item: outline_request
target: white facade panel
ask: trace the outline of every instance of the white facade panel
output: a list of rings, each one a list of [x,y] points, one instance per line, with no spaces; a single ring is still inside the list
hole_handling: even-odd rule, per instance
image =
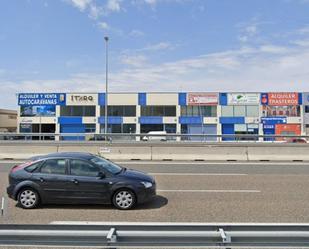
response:
[[[123,117],[123,123],[129,124],[133,124],[137,122],[138,118],[136,117]]]
[[[151,93],[147,94],[147,105],[178,105],[178,94],[176,93]]]
[[[66,105],[71,106],[76,105],[81,106],[79,105],[86,106],[91,106],[98,105],[98,94],[96,93],[97,94],[77,93],[68,93],[70,94],[66,94]]]
[[[204,117],[203,120],[204,124],[217,124],[218,120],[218,118],[216,117]]]
[[[132,93],[133,94],[129,93],[130,94],[122,93],[117,94],[115,93],[110,93],[112,94],[108,94],[108,105],[138,105],[138,94]]]
[[[83,124],[93,124],[97,122],[97,118],[95,117],[83,117],[82,120]]]
[[[176,117],[163,117],[163,123],[166,124],[176,124],[178,120],[178,118]]]
[[[55,117],[18,117],[18,123],[22,123],[37,124],[53,124],[57,123],[57,118]]]
[[[287,117],[287,124],[293,124],[302,123],[302,118],[300,117]]]
[[[261,120],[257,117],[245,117],[245,123],[248,124],[257,124],[261,121],[258,120]]]

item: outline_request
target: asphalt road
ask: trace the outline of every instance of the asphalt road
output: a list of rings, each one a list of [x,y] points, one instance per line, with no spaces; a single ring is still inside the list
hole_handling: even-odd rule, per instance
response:
[[[158,195],[152,202],[138,206],[135,210],[119,211],[108,205],[49,205],[33,210],[24,210],[16,206],[15,202],[7,198],[6,189],[9,169],[16,163],[10,162],[0,162],[0,197],[5,197],[4,210],[4,215],[0,217],[0,223],[48,223],[58,221],[67,221],[138,222],[309,222],[309,163],[234,163],[176,162],[122,162],[121,164],[127,167],[145,171],[155,176],[157,181]]]

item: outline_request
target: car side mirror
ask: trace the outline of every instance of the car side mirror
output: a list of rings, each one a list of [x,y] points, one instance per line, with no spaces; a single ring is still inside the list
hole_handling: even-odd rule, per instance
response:
[[[99,172],[97,176],[98,178],[102,179],[106,177],[105,173],[103,172]]]

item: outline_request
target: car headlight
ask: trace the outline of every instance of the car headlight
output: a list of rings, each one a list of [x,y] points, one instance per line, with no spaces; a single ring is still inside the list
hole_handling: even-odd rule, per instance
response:
[[[143,184],[145,188],[151,188],[152,187],[152,183],[150,182],[141,182],[141,184]]]

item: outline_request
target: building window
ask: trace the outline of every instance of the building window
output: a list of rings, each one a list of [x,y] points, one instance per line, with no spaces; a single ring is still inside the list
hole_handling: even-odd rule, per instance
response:
[[[243,105],[245,106],[222,106],[221,112],[221,116],[224,117],[258,117],[259,115],[259,106],[249,106]]]
[[[172,116],[172,117],[176,116],[176,106],[141,106],[141,116]]]
[[[108,130],[107,128],[108,133],[135,133],[136,131],[136,124],[111,124],[113,125],[108,125]],[[104,133],[104,124],[102,124],[101,127],[101,133]]]
[[[263,106],[263,111],[264,115],[270,117],[275,116],[279,116],[296,117],[300,117],[300,106]]]
[[[96,115],[96,107],[94,106],[60,106],[60,116],[80,116],[91,117],[95,117]]]
[[[305,113],[309,113],[309,106],[307,106],[309,105],[305,106]]]
[[[217,115],[217,106],[182,106],[181,109],[181,116],[197,116],[212,117],[216,117]]]
[[[136,106],[108,106],[108,116],[112,116],[129,117],[135,117],[136,115]],[[100,116],[105,116],[105,107],[103,106],[101,106]]]

